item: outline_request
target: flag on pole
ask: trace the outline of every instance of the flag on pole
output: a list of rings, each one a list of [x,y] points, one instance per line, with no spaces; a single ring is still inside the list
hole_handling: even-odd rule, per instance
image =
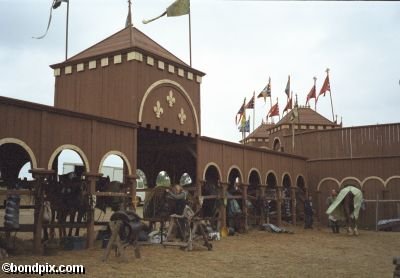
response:
[[[298,110],[298,106],[297,95],[296,93],[296,98],[295,102],[294,107],[292,110],[292,112],[290,116],[290,121],[293,122],[297,119],[299,118]]]
[[[249,118],[247,120],[243,120],[245,117],[242,118],[242,121],[239,127],[239,131],[242,132],[250,132],[250,115]]]
[[[316,101],[316,88],[315,84],[314,84],[307,96],[306,102],[306,106],[307,105],[310,99],[314,98]]]
[[[268,118],[268,117],[277,116],[279,116],[279,110],[278,101],[277,99],[277,103],[271,107],[268,113],[267,114],[267,120]]]
[[[283,111],[283,113],[287,111],[287,112],[292,109],[292,97],[290,97]]]
[[[166,9],[162,14],[154,18],[147,20],[142,20],[143,24],[147,24],[160,18],[166,15],[169,17],[180,16],[184,15],[189,14],[190,10],[190,0],[177,0],[168,7]]]
[[[319,99],[319,96],[323,94],[324,97],[327,91],[331,92],[330,85],[329,77],[328,73],[321,89],[319,94],[318,97]]]
[[[271,79],[269,76],[269,81],[267,85],[264,88],[259,94],[257,97],[258,98],[259,98],[263,97],[265,102],[267,97],[271,97]]]
[[[57,9],[61,4],[63,2],[69,3],[69,0],[53,0],[53,1],[50,8],[50,13],[47,27],[45,33],[42,35],[37,37],[33,37],[31,38],[38,39],[43,39],[47,34],[51,24],[52,18],[52,11],[53,9]]]
[[[287,84],[285,89],[285,93],[287,96],[287,98],[290,98],[290,76],[289,74]]]
[[[254,95],[253,96],[250,100],[246,105],[245,108],[248,109],[254,109],[255,102]]]
[[[245,106],[246,98],[245,98],[243,103],[236,115],[235,121],[237,125],[240,121],[241,121],[242,117],[245,112]]]

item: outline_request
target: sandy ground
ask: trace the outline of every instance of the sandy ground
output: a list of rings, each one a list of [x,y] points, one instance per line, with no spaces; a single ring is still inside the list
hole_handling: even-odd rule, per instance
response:
[[[136,260],[131,247],[127,249],[127,263],[112,254],[106,262],[101,261],[104,250],[100,248],[101,243],[96,241],[96,247],[91,250],[75,251],[59,251],[57,256],[40,257],[24,255],[13,256],[2,261],[20,264],[42,263],[57,264],[83,264],[86,269],[86,277],[392,277],[394,268],[392,261],[393,256],[400,256],[400,233],[362,231],[359,237],[349,236],[343,233],[339,234],[331,234],[327,228],[316,228],[312,230],[305,230],[300,227],[289,227],[295,234],[274,234],[263,231],[253,230],[247,233],[228,237],[220,241],[213,241],[214,250],[210,251],[200,246],[191,252],[183,251],[175,247],[164,248],[160,245],[142,246],[141,251],[142,258]],[[10,277],[0,272],[0,277]]]

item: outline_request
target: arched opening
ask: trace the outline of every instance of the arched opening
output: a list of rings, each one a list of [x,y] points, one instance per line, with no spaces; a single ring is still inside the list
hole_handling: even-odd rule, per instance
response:
[[[58,175],[62,175],[74,172],[78,177],[82,176],[83,172],[87,171],[86,166],[84,163],[84,161],[78,152],[74,150],[68,149],[63,149],[65,150],[61,150],[58,154],[56,154],[52,162],[51,163],[51,169],[55,171]]]
[[[328,206],[327,200],[330,195],[331,197],[331,193],[334,188],[338,193],[339,191],[339,185],[337,181],[333,179],[326,179],[319,184],[318,192],[319,192],[317,203],[318,205],[318,213],[321,224],[326,225],[328,225],[328,215],[324,212],[327,210]]]
[[[398,177],[393,177],[389,178],[386,182],[387,182],[386,186],[387,194],[385,194],[385,199],[398,200],[400,200],[400,177],[396,176]],[[400,218],[400,204],[399,202],[393,203],[395,202],[391,202],[389,203],[384,203],[385,207],[385,218],[388,219],[396,219]]]
[[[243,202],[238,199],[242,196],[242,190],[241,186],[242,182],[242,178],[241,173],[239,169],[233,167],[230,171],[228,177],[228,181],[227,196],[228,198],[226,210],[227,219],[227,226],[234,229],[236,231],[241,231],[243,226],[242,222]]]
[[[9,188],[10,189],[21,188],[22,182],[26,177],[26,180],[32,180],[32,177],[28,171],[32,168],[32,160],[31,156],[27,150],[19,144],[13,143],[0,143],[0,186]]]
[[[128,189],[126,181],[126,177],[130,172],[130,168],[129,163],[126,158],[123,154],[117,151],[111,151],[104,155],[99,165],[99,171],[102,175],[96,186],[96,191],[104,192],[121,193],[128,193],[129,189]],[[96,199],[96,207],[105,212],[108,206],[114,211],[127,207],[128,202],[127,198],[121,197],[98,196]]]
[[[18,177],[19,180],[28,181],[32,181],[33,179],[32,174],[30,172],[31,169],[32,171],[31,162],[28,162],[24,164],[19,172]]]
[[[171,179],[167,171],[163,170],[158,173],[155,182],[156,186],[151,189],[151,191],[147,192],[146,197],[143,208],[143,217],[148,218],[152,218],[167,217],[174,212],[174,205],[171,199],[167,198],[166,189],[171,186]]]
[[[7,189],[32,189],[34,185],[31,174],[28,171],[33,168],[32,165],[37,163],[30,148],[18,140],[10,139],[0,140],[0,187],[3,187]],[[21,224],[32,224],[34,218],[30,217],[20,217],[20,205],[33,205],[33,199],[31,196],[23,195],[0,195],[0,203],[5,205],[5,209],[1,212],[4,221],[1,226],[18,229]],[[9,215],[6,218],[5,215]]]
[[[109,154],[104,158],[102,163],[100,164],[100,168],[99,172],[106,178],[108,177],[110,181],[117,181],[122,183],[124,182],[124,178],[127,172],[125,168],[126,168],[124,161],[120,156],[113,154]]]
[[[258,186],[261,184],[261,180],[260,175],[256,170],[252,170],[249,176],[249,181],[248,194],[253,194],[257,192],[258,188]]]
[[[291,199],[292,195],[291,188],[291,180],[289,175],[285,174],[283,178],[283,182],[282,183],[283,187],[282,198],[283,202],[282,203],[282,216],[285,221],[290,222],[291,222],[292,212],[292,204]]]
[[[281,143],[279,139],[280,138],[276,138],[273,143],[273,150],[276,151],[281,151]]]
[[[240,194],[241,189],[240,188],[241,182],[242,184],[242,179],[241,172],[236,168],[232,168],[229,173],[228,178],[228,192],[231,194],[235,195]]]
[[[214,165],[209,165],[206,169],[204,176],[205,182],[202,188],[202,196],[209,197],[203,201],[202,210],[202,215],[205,217],[210,217],[214,220],[212,224],[216,225],[216,219],[218,212],[218,202],[216,201],[220,188],[219,189],[220,175],[218,168]]]
[[[274,173],[270,172],[267,176],[266,184],[267,184],[266,194],[266,198],[267,202],[266,207],[267,218],[276,218],[277,216],[277,179]]]
[[[307,194],[304,177],[300,175],[300,176],[297,177],[296,186],[297,186],[296,197],[296,214],[297,218],[299,221],[303,221],[304,219],[304,203],[306,199],[307,195]]]
[[[391,205],[395,205],[395,203],[380,203],[377,211],[375,202],[365,202],[364,205],[365,210],[360,210],[359,218],[358,223],[361,228],[370,229],[376,229],[376,220],[388,219],[390,218],[386,218],[388,215],[388,210]],[[363,185],[362,191],[364,199],[371,200],[377,200],[375,199],[384,200],[384,192],[385,190],[384,185],[381,180],[375,179],[371,179],[366,181]],[[378,215],[375,214],[378,211]],[[400,217],[400,214],[397,216]]]
[[[76,222],[81,223],[87,210],[88,206],[87,188],[86,185],[82,180],[83,172],[90,172],[87,158],[83,152],[77,147],[70,145],[66,145],[60,147],[55,150],[50,158],[48,165],[48,168],[53,170],[57,175],[50,181],[49,186],[45,187],[45,200],[48,201],[52,210],[51,217],[49,220],[49,224],[54,224],[56,221],[60,224],[72,223]],[[60,229],[60,237],[66,236],[66,229]],[[72,228],[69,228],[68,236],[72,235]],[[79,235],[79,227],[75,231],[75,236]]]
[[[171,184],[179,184],[182,173],[188,173],[194,182],[196,179],[196,140],[190,136],[186,136],[157,129],[155,130],[145,127],[140,127],[138,130],[138,141],[137,168],[142,169],[146,174],[149,188],[152,188],[156,186],[156,179],[160,171],[167,171]]]
[[[187,186],[191,185],[193,181],[192,180],[192,179],[188,173],[183,173],[181,177],[179,183],[182,186]]]
[[[145,190],[147,187],[147,179],[145,174],[141,169],[137,169],[136,172],[137,177],[136,181],[136,185],[137,193],[136,191],[137,200],[139,203],[139,205],[143,203],[145,199],[146,194],[145,191],[141,191],[141,190]]]
[[[249,183],[247,195],[248,199],[249,202],[247,203],[248,209],[248,224],[253,225],[257,224],[257,219],[261,216],[262,202],[259,197],[260,196],[259,187],[260,183],[261,185],[261,180],[259,172],[255,170],[250,171],[249,179]]]
[[[358,188],[359,189],[361,189],[361,185],[359,180],[357,178],[351,177],[346,177],[341,181],[340,188],[341,189],[348,186],[354,186]]]
[[[167,187],[171,186],[171,180],[167,172],[165,171],[160,171],[158,175],[157,174],[156,182],[156,186],[163,186]]]

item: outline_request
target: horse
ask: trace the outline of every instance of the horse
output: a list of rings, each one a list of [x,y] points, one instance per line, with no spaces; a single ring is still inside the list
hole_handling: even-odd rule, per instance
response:
[[[166,189],[171,189],[171,187],[163,186],[156,186],[149,192],[147,192],[146,198],[144,202],[143,209],[143,218],[156,218],[167,219],[171,215],[175,208],[175,204],[174,200],[167,198],[167,194]]]
[[[96,208],[100,209],[104,213],[106,213],[107,207],[111,207],[112,211],[117,212],[115,211],[123,210],[126,206],[126,199],[122,197],[116,197],[100,196],[96,198]],[[101,177],[96,183],[96,191],[101,192],[113,192],[118,193],[126,191],[126,185],[120,182],[116,181],[110,181],[110,179],[107,175],[107,177]]]
[[[44,201],[48,201],[50,204],[51,215],[49,219],[50,223],[55,223],[57,219],[58,224],[66,224],[68,216],[70,223],[74,223],[76,218],[76,223],[81,223],[84,217],[89,204],[87,196],[87,189],[86,185],[76,173],[72,172],[58,176],[58,182],[55,177],[46,184],[45,191],[46,196]],[[66,236],[66,228],[59,228],[59,235],[61,238]],[[72,236],[72,228],[70,228],[67,236]],[[75,236],[79,236],[79,228],[76,228]],[[51,237],[54,237],[54,227],[51,230]],[[47,229],[44,233],[45,239],[48,238]]]
[[[347,230],[349,235],[359,235],[357,224],[357,220],[359,216],[359,212],[362,205],[363,199],[362,192],[357,187],[350,185],[346,185],[339,193],[335,200],[330,206],[326,212],[328,214],[332,214],[336,218],[340,220],[344,220],[347,226]]]

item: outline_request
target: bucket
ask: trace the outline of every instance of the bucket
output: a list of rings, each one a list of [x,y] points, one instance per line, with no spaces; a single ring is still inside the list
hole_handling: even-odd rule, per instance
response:
[[[102,249],[108,248],[107,247],[107,246],[109,242],[109,238],[103,238],[102,243]]]
[[[63,242],[64,250],[80,250],[84,249],[86,245],[86,241],[85,238],[81,237],[65,237]]]

